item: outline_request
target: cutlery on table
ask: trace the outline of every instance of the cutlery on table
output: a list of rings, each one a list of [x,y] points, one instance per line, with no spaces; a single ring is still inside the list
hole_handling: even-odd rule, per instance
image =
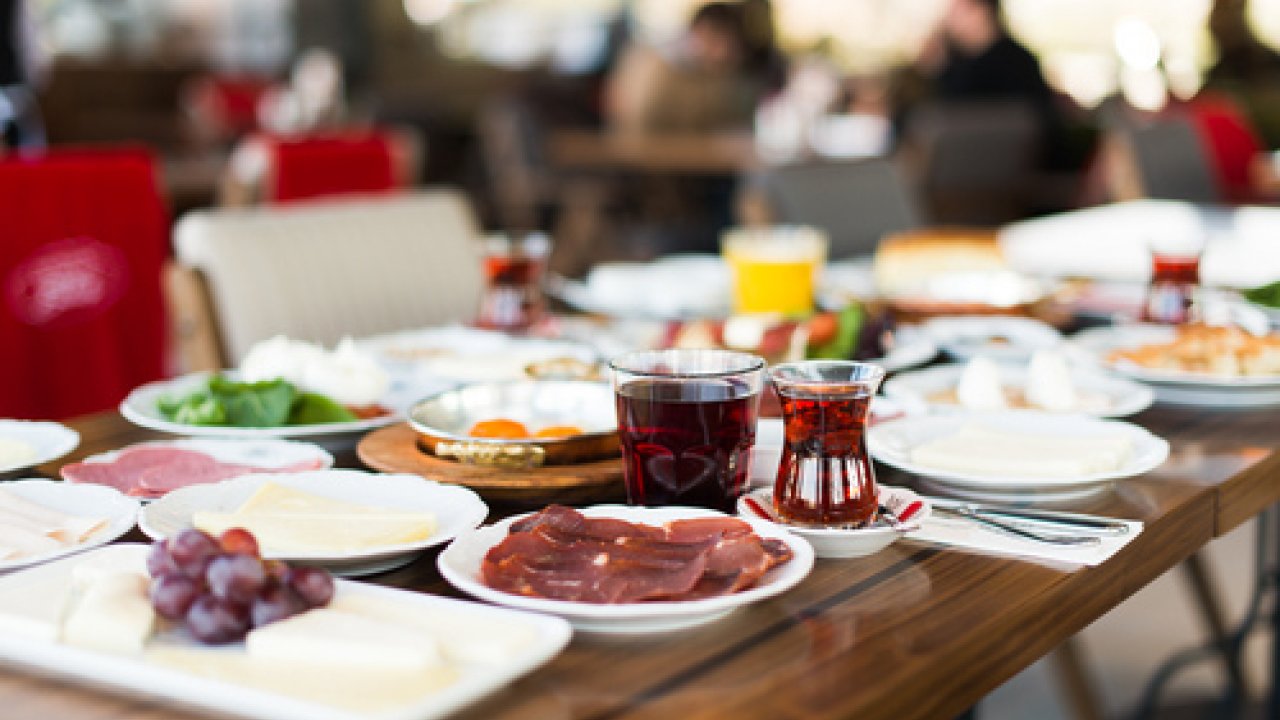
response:
[[[933,512],[942,516],[970,520],[986,527],[1018,537],[1044,543],[1062,545],[1098,545],[1103,539],[1097,534],[1072,535],[1038,529],[1030,529],[1027,525],[1001,521],[989,516],[980,514],[965,506],[934,505]]]

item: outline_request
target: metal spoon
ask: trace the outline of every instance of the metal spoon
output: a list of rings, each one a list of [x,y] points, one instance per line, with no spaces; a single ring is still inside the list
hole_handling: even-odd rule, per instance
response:
[[[1018,537],[1048,544],[1067,545],[1096,545],[1101,543],[1101,538],[1095,535],[1072,535],[1052,533],[1036,532],[1011,524],[999,521],[986,516],[979,515],[966,508],[956,508],[936,505],[933,509],[935,513],[971,520],[987,527]]]

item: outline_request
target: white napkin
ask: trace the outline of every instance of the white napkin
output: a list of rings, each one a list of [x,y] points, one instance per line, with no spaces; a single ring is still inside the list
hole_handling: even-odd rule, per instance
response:
[[[907,537],[911,540],[959,548],[984,554],[1013,556],[1057,568],[1074,569],[1080,566],[1096,566],[1108,560],[1143,531],[1143,522],[1124,520],[1130,531],[1120,535],[1103,535],[1099,544],[1076,546],[1059,545],[1023,539],[968,519],[934,514],[924,521],[920,529],[912,532]],[[1087,534],[1087,529],[1082,529],[1079,534]]]

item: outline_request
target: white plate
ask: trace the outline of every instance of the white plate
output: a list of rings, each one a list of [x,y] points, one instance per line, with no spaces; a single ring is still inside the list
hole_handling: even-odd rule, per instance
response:
[[[371,715],[192,673],[140,656],[110,654],[14,635],[0,634],[0,659],[11,666],[27,668],[146,698],[161,698],[168,704],[198,708],[218,714],[265,720],[429,720],[450,715],[549,661],[565,647],[573,631],[560,619],[357,582],[337,581],[337,598],[365,596],[402,606],[420,614],[450,613],[476,624],[499,624],[527,634],[530,641],[499,661],[450,663],[458,672],[457,681],[438,692],[406,700],[406,704],[375,715]],[[64,562],[96,561],[138,564],[147,549],[142,545],[114,545]],[[35,573],[62,570],[51,565],[0,578],[0,592],[31,580]],[[167,645],[192,647],[194,643],[171,631],[159,638]],[[240,652],[240,645],[207,650],[215,653]]]
[[[1133,324],[1086,329],[1072,337],[1070,346],[1087,360],[1112,371],[1149,384],[1153,387],[1157,401],[1208,407],[1262,407],[1280,404],[1280,376],[1246,377],[1236,378],[1146,369],[1128,362],[1107,362],[1107,355],[1114,350],[1170,342],[1175,339],[1177,330],[1173,326]]]
[[[249,475],[218,483],[192,486],[174,491],[147,506],[139,519],[139,527],[152,539],[164,538],[191,526],[192,515],[198,511],[233,512],[264,484],[269,482],[339,500],[406,511],[429,511],[436,516],[438,527],[434,534],[419,542],[383,546],[345,554],[314,553],[264,554],[288,561],[320,566],[343,576],[366,575],[385,571],[411,562],[424,549],[441,544],[479,525],[488,514],[488,508],[475,492],[460,486],[443,484],[406,474],[376,474],[353,470],[327,470],[298,473]]]
[[[554,277],[549,290],[560,299],[582,311],[615,317],[671,320],[728,316],[730,309],[730,271],[723,259],[715,255],[686,254],[670,256],[646,263],[634,262],[603,263],[592,269],[584,282]]]
[[[0,420],[0,438],[14,440],[29,444],[34,450],[33,456],[27,461],[6,465],[0,465],[0,476],[59,459],[72,451],[79,445],[79,433],[59,423],[47,421],[7,420]]]
[[[140,447],[170,447],[202,453],[219,462],[250,466],[267,471],[283,471],[304,463],[315,463],[315,470],[324,470],[333,467],[334,459],[330,453],[315,444],[277,439],[254,440],[250,439],[192,437],[179,439],[142,442],[123,448],[86,457],[82,462],[88,464],[112,463],[127,450]],[[65,465],[62,470],[63,478],[72,483],[77,482],[66,477]]]
[[[764,521],[745,519],[759,536],[779,539],[790,547],[793,557],[786,563],[770,571],[756,587],[728,595],[696,600],[605,604],[565,601],[514,595],[488,587],[480,579],[480,567],[485,554],[507,536],[509,526],[523,515],[485,526],[460,536],[440,554],[437,565],[442,575],[450,584],[479,599],[506,606],[558,615],[580,630],[613,634],[633,634],[670,631],[714,621],[739,607],[775,596],[794,586],[808,574],[814,562],[814,551],[808,543],[778,526]],[[601,505],[583,509],[582,514],[591,517],[607,517],[654,525],[680,519],[704,517],[722,517],[723,513],[699,508],[681,507],[650,508],[615,505]]]
[[[1098,400],[1096,405],[1088,403],[1074,411],[1097,417],[1125,417],[1142,411],[1152,404],[1155,394],[1149,387],[1126,379],[1108,376],[1097,372],[1077,368],[1071,370],[1071,380],[1079,395]],[[885,382],[883,391],[886,396],[905,402],[924,403],[934,412],[955,414],[973,412],[958,404],[930,402],[931,396],[957,388],[966,365],[952,364],[923,369],[897,375]],[[1028,368],[1024,365],[999,365],[1000,379],[1004,386],[1025,388],[1028,380]]]
[[[890,373],[922,365],[932,360],[937,354],[938,347],[929,336],[914,326],[901,326],[895,331],[893,348],[883,357],[865,361],[881,366]]]
[[[0,487],[26,500],[67,514],[106,519],[108,524],[81,543],[38,555],[28,556],[0,562],[0,572],[41,563],[105,544],[120,537],[134,527],[140,505],[137,500],[125,496],[112,488],[97,486],[75,485],[57,481],[40,479],[24,479],[5,483]]]
[[[802,537],[812,545],[818,558],[846,558],[867,556],[879,551],[919,527],[921,523],[931,515],[931,506],[927,500],[908,489],[883,485],[879,485],[879,502],[899,514],[914,502],[919,501],[922,507],[908,521],[904,521],[901,529],[895,528],[883,520],[878,520],[866,527],[855,529],[835,529],[811,528],[783,523],[775,523],[786,530]],[[739,499],[737,506],[738,515],[746,519],[759,519],[772,523],[768,517],[762,517],[745,500],[749,497],[766,509],[772,508],[773,492],[768,489],[758,489]]]
[[[1039,320],[1024,317],[984,316],[950,316],[930,319],[921,326],[923,331],[944,351],[954,358],[966,360],[978,355],[982,355],[998,361],[1028,360],[1036,351],[1052,349],[1063,342],[1063,336],[1051,326]]]
[[[326,446],[350,444],[367,431],[397,422],[403,417],[397,412],[374,418],[346,422],[259,428],[195,425],[172,422],[163,417],[157,406],[159,400],[166,395],[180,397],[200,388],[209,378],[210,373],[194,373],[179,378],[145,384],[131,392],[122,402],[119,409],[125,418],[142,427],[167,433],[203,437],[224,437],[257,439],[270,438],[307,437]],[[401,409],[388,406],[393,411]],[[233,377],[235,373],[223,373]]]
[[[922,443],[954,433],[972,421],[972,416],[959,415],[904,418],[873,426],[868,433],[868,449],[876,460],[910,473],[930,478],[939,483],[993,491],[1061,491],[1065,489],[1100,484],[1145,473],[1159,466],[1169,455],[1169,443],[1138,426],[1118,420],[1105,420],[1078,415],[1062,415],[1032,411],[1008,411],[982,415],[982,425],[1003,431],[1054,436],[1088,437],[1119,431],[1128,434],[1133,442],[1129,460],[1124,466],[1113,471],[1066,477],[1012,477],[977,475],[940,470],[915,464],[910,459],[911,450]]]

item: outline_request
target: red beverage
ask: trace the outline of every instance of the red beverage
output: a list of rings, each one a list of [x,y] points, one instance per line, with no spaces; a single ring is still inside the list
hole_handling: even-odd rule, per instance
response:
[[[871,522],[879,505],[874,474],[865,446],[865,428],[872,394],[863,388],[856,388],[846,393],[807,392],[801,387],[779,389],[785,426],[784,446],[774,490],[775,508],[784,519],[797,524],[814,526],[859,525]]]
[[[1172,256],[1153,254],[1153,267],[1151,280],[1142,310],[1142,321],[1165,324],[1183,324],[1191,321],[1191,311],[1196,290],[1199,284],[1199,270],[1200,258],[1196,256]]]
[[[517,332],[527,330],[542,318],[545,305],[541,287],[547,249],[546,241],[540,236],[532,236],[520,244],[500,239],[491,242],[483,264],[487,286],[477,316],[476,325],[482,328]]]
[[[755,439],[759,392],[751,383],[732,378],[662,379],[635,379],[617,386],[617,412],[625,466],[624,470],[629,503],[641,505],[695,505],[734,514],[737,499],[747,490],[750,453]]]

